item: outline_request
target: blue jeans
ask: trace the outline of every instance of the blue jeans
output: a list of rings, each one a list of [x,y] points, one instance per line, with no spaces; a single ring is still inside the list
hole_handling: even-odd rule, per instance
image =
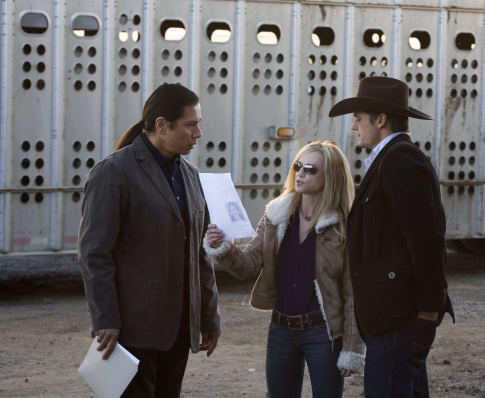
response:
[[[426,366],[426,359],[435,337],[436,329],[436,322],[419,319],[414,319],[402,328],[392,332],[375,336],[368,335],[364,337],[367,348],[365,365],[364,386],[366,398],[428,398],[429,396]]]
[[[266,362],[266,376],[269,395],[272,398],[297,398],[301,396],[305,363],[307,364],[311,381],[313,397],[338,398],[343,396],[343,379],[336,365],[342,345],[341,338],[337,339],[332,343],[328,336],[326,322],[312,326],[304,330],[292,331],[288,327],[271,323],[269,329],[268,336]]]

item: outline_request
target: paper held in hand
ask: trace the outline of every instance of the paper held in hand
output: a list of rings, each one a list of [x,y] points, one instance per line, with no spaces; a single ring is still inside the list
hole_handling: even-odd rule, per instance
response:
[[[230,240],[257,236],[251,224],[235,188],[229,173],[200,173],[199,176],[207,204],[212,224],[216,224],[219,229],[225,234],[224,240]]]
[[[99,344],[95,338],[79,368],[78,371],[98,398],[119,398],[137,372],[138,368],[139,360],[118,343],[107,360],[102,359],[103,351],[96,351]]]

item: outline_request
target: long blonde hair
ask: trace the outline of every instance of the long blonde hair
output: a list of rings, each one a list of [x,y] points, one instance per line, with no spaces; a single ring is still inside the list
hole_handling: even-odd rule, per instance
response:
[[[319,218],[323,215],[334,212],[338,214],[339,218],[339,222],[338,229],[341,235],[340,242],[345,244],[347,217],[350,211],[355,192],[349,164],[345,156],[339,148],[332,141],[315,141],[307,144],[301,148],[294,158],[294,162],[299,161],[304,154],[311,152],[317,152],[321,154],[323,159],[324,187],[322,191],[321,196],[314,213],[309,229],[314,228]],[[288,216],[292,215],[300,207],[302,194],[295,192],[296,171],[291,167],[285,182],[281,196],[290,194],[294,194],[288,209]]]

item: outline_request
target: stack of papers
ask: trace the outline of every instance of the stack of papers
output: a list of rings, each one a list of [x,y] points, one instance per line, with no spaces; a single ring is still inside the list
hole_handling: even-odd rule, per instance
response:
[[[96,351],[99,344],[95,338],[79,368],[78,371],[93,391],[97,398],[119,398],[137,372],[138,368],[139,360],[118,343],[107,360],[102,359],[103,351]]]

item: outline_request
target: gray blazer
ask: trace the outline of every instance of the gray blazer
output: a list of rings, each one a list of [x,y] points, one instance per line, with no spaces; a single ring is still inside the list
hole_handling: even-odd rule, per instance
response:
[[[132,144],[110,155],[95,165],[89,174],[85,185],[78,245],[78,258],[84,280],[86,293],[92,320],[92,330],[111,328],[120,328],[119,342],[128,346],[166,351],[171,348],[177,337],[182,312],[184,277],[184,224],[171,189],[162,171],[140,136]],[[217,307],[217,292],[213,267],[206,261],[202,243],[209,221],[209,217],[196,168],[183,158],[179,165],[184,184],[190,227],[187,236],[190,241],[189,276],[190,280],[190,330],[192,351],[197,352],[201,332],[220,330],[220,318]]]

